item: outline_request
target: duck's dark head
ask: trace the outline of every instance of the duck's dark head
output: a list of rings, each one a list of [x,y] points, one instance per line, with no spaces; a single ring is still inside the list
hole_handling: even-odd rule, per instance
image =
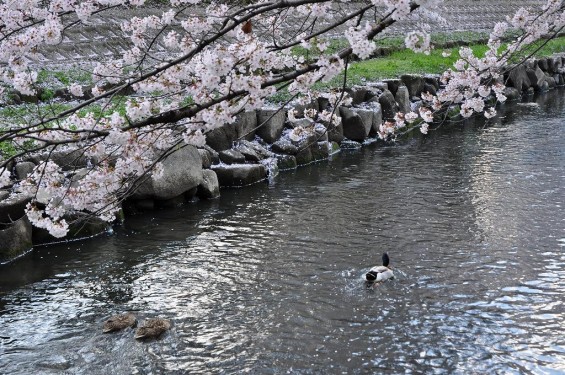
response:
[[[383,253],[382,258],[383,266],[388,267],[389,263],[389,257],[387,253],[385,253],[387,252]]]

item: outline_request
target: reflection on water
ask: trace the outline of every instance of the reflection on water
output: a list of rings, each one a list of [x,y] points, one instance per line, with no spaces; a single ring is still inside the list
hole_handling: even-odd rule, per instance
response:
[[[221,199],[129,219],[112,235],[87,241],[40,248],[8,266],[0,266],[0,374],[29,374],[272,373],[524,373],[559,373],[565,371],[565,310],[562,297],[565,290],[565,215],[562,207],[565,194],[564,99],[541,97],[535,105],[510,105],[497,124],[487,127],[462,126],[438,131],[425,139],[416,139],[394,147],[371,146],[337,155],[334,160],[282,174],[270,185],[262,184],[242,190],[224,190]],[[174,327],[161,340],[145,343],[133,341],[132,330],[104,336],[99,328],[108,315],[132,310],[141,319],[158,316],[171,319]],[[364,289],[361,277],[387,250],[397,278],[373,290]]]

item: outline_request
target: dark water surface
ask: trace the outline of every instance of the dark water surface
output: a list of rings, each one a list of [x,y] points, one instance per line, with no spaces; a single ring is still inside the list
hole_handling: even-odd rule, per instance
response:
[[[489,127],[461,126],[386,148],[374,145],[337,155],[333,160],[282,174],[271,184],[262,183],[245,189],[223,190],[221,199],[131,218],[113,234],[82,242],[40,248],[9,265],[0,267],[0,374],[57,374],[312,373],[445,373],[556,374],[565,372],[565,95],[550,94],[529,104],[509,105],[498,124]],[[156,342],[135,342],[131,330],[115,334],[101,334],[101,323],[111,314],[133,311],[141,318],[160,316],[172,319],[173,329]],[[387,250],[398,277],[374,290],[366,290],[360,278]]]

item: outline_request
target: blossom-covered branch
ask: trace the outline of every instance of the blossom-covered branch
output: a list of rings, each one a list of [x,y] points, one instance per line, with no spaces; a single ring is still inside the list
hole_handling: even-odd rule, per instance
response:
[[[437,10],[438,0],[391,0],[349,1],[301,0],[261,1],[239,6],[233,2],[186,0],[173,0],[160,14],[128,19],[120,27],[130,46],[119,59],[99,62],[91,68],[95,83],[88,93],[79,83],[71,82],[67,91],[78,100],[72,107],[57,111],[49,116],[38,116],[20,124],[0,125],[0,142],[13,142],[21,151],[0,161],[0,186],[12,186],[13,193],[34,196],[26,212],[34,225],[47,229],[54,235],[63,236],[69,227],[65,216],[73,212],[88,212],[108,221],[113,220],[120,207],[119,203],[149,171],[158,179],[162,171],[161,159],[180,145],[203,146],[210,131],[233,123],[240,112],[261,108],[282,86],[303,105],[315,95],[313,87],[317,82],[328,82],[343,72],[346,59],[353,55],[361,59],[370,58],[376,47],[373,39],[396,22],[407,18],[417,11],[426,16]],[[524,10],[495,28],[489,42],[489,50],[484,57],[475,57],[470,49],[461,49],[459,62],[442,76],[443,89],[435,95],[423,94],[424,104],[414,112],[396,114],[394,121],[387,121],[380,126],[379,137],[389,139],[406,126],[418,127],[425,134],[437,111],[453,104],[459,105],[463,117],[482,112],[488,117],[494,114],[492,99],[504,101],[502,71],[510,56],[547,33],[563,26],[562,2],[548,1],[548,5],[536,17]],[[43,46],[60,43],[68,30],[114,9],[143,6],[144,0],[90,0],[86,1],[58,0],[43,2],[26,0],[4,2],[0,7],[0,78],[5,91],[14,90],[22,94],[35,93],[37,78],[35,55]],[[39,154],[42,161],[26,179],[15,185],[7,168],[11,161],[32,154]],[[49,158],[56,150],[89,160],[85,171],[65,171]],[[406,34],[406,46],[416,51],[427,53],[431,48],[429,35],[420,29]],[[331,123],[345,97],[338,94],[331,110],[306,115]],[[507,27],[523,29],[522,37],[501,51],[501,39]],[[350,45],[336,52],[329,48],[336,29],[345,37]],[[308,60],[296,51],[297,46],[312,52],[313,59]],[[104,111],[91,111],[96,102],[103,106]]]

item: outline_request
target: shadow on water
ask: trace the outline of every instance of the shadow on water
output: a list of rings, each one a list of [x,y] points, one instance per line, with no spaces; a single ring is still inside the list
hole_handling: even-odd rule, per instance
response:
[[[565,245],[563,199],[565,195],[564,98],[561,91],[502,107],[499,119],[484,127],[465,123],[387,147],[371,145],[358,150],[343,151],[331,160],[281,174],[273,183],[222,191],[222,198],[132,217],[111,234],[83,241],[38,248],[9,265],[0,266],[0,373],[27,374],[267,373],[409,373],[559,373],[565,371],[564,313],[562,296],[565,291]],[[126,311],[135,312],[139,319],[160,316],[171,319],[174,327],[159,340],[146,343],[134,341],[132,330],[110,335],[101,334],[101,324],[109,315]],[[371,290],[364,289],[362,278],[369,267],[379,262],[382,251],[389,251],[396,278]]]

